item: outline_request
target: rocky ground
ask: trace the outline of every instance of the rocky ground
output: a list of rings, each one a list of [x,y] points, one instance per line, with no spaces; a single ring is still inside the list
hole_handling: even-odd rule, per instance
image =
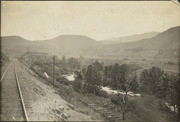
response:
[[[22,91],[25,104],[27,111],[28,116],[30,121],[56,121],[66,120],[71,121],[83,121],[92,120],[92,117],[85,114],[79,112],[74,109],[73,105],[70,104],[64,100],[57,94],[56,95],[56,91],[53,87],[53,86],[45,84],[43,80],[43,79],[38,78],[33,72],[19,62],[17,60],[17,64],[16,67],[18,76]]]

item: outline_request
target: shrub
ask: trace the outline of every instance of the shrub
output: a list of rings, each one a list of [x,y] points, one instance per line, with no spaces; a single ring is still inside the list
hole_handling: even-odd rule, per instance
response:
[[[173,65],[175,63],[171,62],[166,63],[169,65]]]
[[[85,83],[83,86],[83,91],[86,93],[90,93],[96,95],[97,95],[97,94],[100,89],[99,87],[89,84]]]
[[[118,95],[112,95],[111,100],[112,103],[118,105],[120,105],[122,101],[122,97],[121,97]]]
[[[127,107],[127,111],[131,111],[132,112],[136,110],[137,103],[135,103],[137,102],[132,100],[131,102],[129,99]]]
[[[60,77],[56,80],[59,82],[68,86],[69,84],[70,86],[70,81],[68,79],[64,77]]]
[[[96,95],[101,97],[105,97],[105,98],[109,97],[108,93],[106,91],[100,90],[102,89],[97,86],[94,86],[90,84],[85,83],[83,86],[83,89],[84,93],[88,93]]]
[[[143,58],[142,60],[141,58],[141,61],[145,61],[147,60]]]
[[[78,80],[75,80],[73,83],[73,87],[76,92],[81,93],[83,92],[83,85],[82,81]]]
[[[159,109],[165,111],[170,111],[170,109],[166,106],[165,101],[160,100],[158,101],[159,107]]]
[[[101,90],[100,89],[97,93],[98,96],[106,98],[109,97],[108,93],[105,91]]]

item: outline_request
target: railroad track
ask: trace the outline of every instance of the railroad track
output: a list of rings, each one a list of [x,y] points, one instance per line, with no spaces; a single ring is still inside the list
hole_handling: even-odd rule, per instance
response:
[[[19,82],[18,77],[16,70],[15,63],[17,61],[14,61],[10,63],[5,70],[1,78],[0,86],[1,88],[1,99],[0,106],[1,104],[0,119],[2,121],[29,121],[25,106],[24,101],[21,90]]]

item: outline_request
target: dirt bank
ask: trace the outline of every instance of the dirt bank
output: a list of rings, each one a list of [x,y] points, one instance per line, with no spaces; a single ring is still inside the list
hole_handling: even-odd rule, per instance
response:
[[[39,80],[43,80],[35,77],[37,76],[32,72],[32,71],[28,69],[17,61],[16,66],[20,84],[22,89],[23,95],[25,101],[25,105],[27,109],[27,113],[29,118],[29,120],[33,121],[36,120],[44,121],[45,120],[52,121],[69,120],[78,121],[92,120],[91,116],[89,116],[85,114],[83,114],[77,111],[72,109],[71,105],[64,100],[58,95],[53,87],[54,86],[48,85],[46,84]]]

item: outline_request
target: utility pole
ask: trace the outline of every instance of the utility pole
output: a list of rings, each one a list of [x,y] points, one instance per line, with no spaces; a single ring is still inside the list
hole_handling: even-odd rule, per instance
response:
[[[55,55],[53,55],[53,83],[54,85],[55,75],[54,77],[55,71]]]

